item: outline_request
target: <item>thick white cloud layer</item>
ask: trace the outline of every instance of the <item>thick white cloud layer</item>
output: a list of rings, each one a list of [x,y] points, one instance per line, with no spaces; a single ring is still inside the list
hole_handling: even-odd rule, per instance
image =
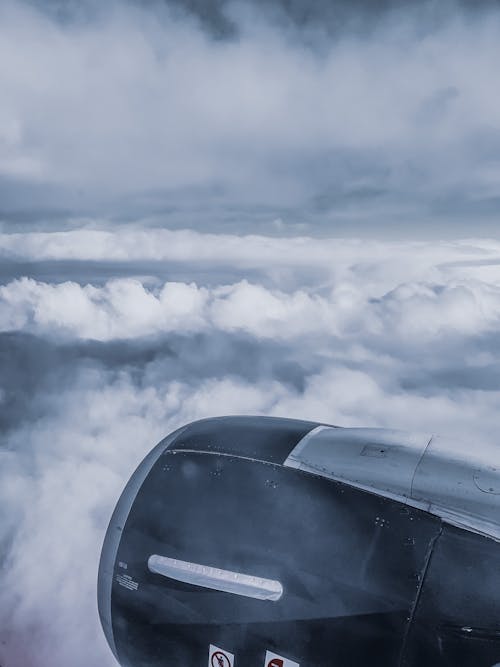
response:
[[[0,331],[16,330],[45,335],[56,333],[71,338],[106,341],[177,332],[240,331],[259,338],[288,339],[311,336],[327,339],[331,336],[354,337],[425,338],[454,332],[473,335],[497,329],[500,313],[500,283],[499,242],[481,240],[450,243],[390,243],[301,238],[291,239],[205,235],[193,232],[147,231],[116,233],[84,230],[49,234],[0,235],[0,251],[18,260],[71,259],[112,261],[123,260],[154,260],[167,267],[170,261],[192,266],[204,262],[208,271],[222,265],[259,270],[257,277],[209,287],[191,282],[163,282],[156,278],[114,278],[99,286],[66,281],[53,285],[27,278],[16,279],[0,287]],[[309,286],[297,288],[301,274],[315,269],[317,277]],[[260,283],[265,275],[269,286]]]
[[[495,443],[500,395],[498,376],[498,331],[500,324],[500,268],[498,243],[483,240],[430,244],[213,236],[184,232],[92,232],[85,230],[68,234],[0,236],[0,248],[21,263],[43,259],[59,266],[58,280],[8,279],[0,287],[0,353],[2,357],[3,438],[0,453],[0,664],[4,667],[111,667],[113,660],[99,628],[96,609],[96,570],[102,538],[117,496],[136,464],[161,437],[183,423],[206,415],[254,413],[290,416],[346,425],[379,425],[457,436],[468,449]],[[123,276],[92,283],[73,279],[79,258],[98,259],[111,270],[117,261],[155,259],[151,267],[184,264],[197,274],[196,253],[204,256],[203,270],[195,282],[165,281],[156,274],[140,277]],[[231,261],[253,270],[252,278],[239,277],[231,282],[203,281],[201,275],[215,276],[221,265],[231,268]]]
[[[178,332],[189,333],[213,331],[234,332],[240,331],[255,337],[279,340],[312,336],[327,341],[333,336],[348,338],[386,337],[390,340],[426,339],[449,334],[471,335],[496,331],[500,322],[500,283],[493,285],[471,280],[454,280],[445,285],[422,282],[405,283],[375,297],[360,285],[340,284],[324,296],[301,290],[289,294],[244,281],[231,285],[208,289],[195,284],[167,283],[152,292],[136,279],[116,279],[101,287],[81,286],[73,282],[52,285],[23,278],[0,287],[0,326],[3,331],[17,330],[44,335],[59,334],[71,338],[107,341]]]

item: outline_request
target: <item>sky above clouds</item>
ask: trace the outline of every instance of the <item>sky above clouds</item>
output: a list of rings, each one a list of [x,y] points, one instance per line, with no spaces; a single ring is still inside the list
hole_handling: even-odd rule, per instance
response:
[[[128,2],[6,0],[0,6],[0,667],[111,667],[115,664],[99,626],[96,605],[97,564],[104,533],[117,497],[138,462],[165,434],[193,419],[222,414],[269,414],[350,426],[382,426],[457,436],[457,449],[495,446],[499,399],[500,241],[498,231],[500,120],[497,65],[500,60],[500,8],[496,2],[349,2],[191,0]]]

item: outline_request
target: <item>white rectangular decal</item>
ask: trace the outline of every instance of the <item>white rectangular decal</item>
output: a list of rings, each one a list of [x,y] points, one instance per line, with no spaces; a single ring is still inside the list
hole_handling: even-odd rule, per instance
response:
[[[208,667],[234,667],[234,656],[232,653],[213,645],[209,645],[209,654]]]
[[[265,667],[300,667],[298,663],[291,660],[278,655],[268,650],[267,649],[265,660]]]

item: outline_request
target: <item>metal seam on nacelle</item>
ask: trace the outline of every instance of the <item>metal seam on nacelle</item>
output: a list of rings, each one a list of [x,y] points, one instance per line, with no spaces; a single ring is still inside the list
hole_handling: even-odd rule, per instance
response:
[[[287,466],[288,462],[291,460],[297,460],[299,455],[308,443],[310,439],[315,437],[318,434],[324,430],[328,430],[331,428],[338,428],[323,425],[319,425],[307,433],[295,446],[289,454],[283,465]]]
[[[433,435],[431,435],[427,444],[424,450],[421,455],[419,460],[416,465],[414,470],[411,482],[410,491],[410,497],[413,497],[413,490],[415,479],[418,469],[421,464],[430,445],[434,437],[434,433]]]
[[[404,665],[404,660],[406,648],[411,627],[412,627],[420,598],[425,582],[436,544],[442,534],[443,530],[442,523],[438,531],[431,539],[428,548],[424,564],[422,568],[419,582],[414,601],[413,602],[408,621],[402,642],[399,660],[399,664],[400,666]]]
[[[285,464],[289,468],[296,469],[309,474],[315,474],[333,481],[395,501],[416,509],[424,511],[437,517],[446,523],[500,542],[500,527],[495,524],[482,520],[475,516],[457,512],[440,506],[429,500],[419,500],[395,493],[388,490],[350,480],[333,474],[315,466],[304,462],[296,461],[290,461]]]
[[[495,500],[495,494],[489,493],[491,500],[485,498],[488,494],[477,487],[473,473],[478,463],[474,457],[460,458],[460,448],[456,454],[454,441],[428,433],[422,441],[424,434],[408,433],[385,429],[346,428],[330,435],[328,427],[321,426],[315,429],[303,438],[285,461],[284,466],[311,473],[394,500],[435,515],[445,522],[472,532],[500,541],[500,522],[497,517],[500,510],[500,500]],[[373,442],[375,449],[379,446],[385,455],[369,461],[365,459],[365,437],[367,443]]]

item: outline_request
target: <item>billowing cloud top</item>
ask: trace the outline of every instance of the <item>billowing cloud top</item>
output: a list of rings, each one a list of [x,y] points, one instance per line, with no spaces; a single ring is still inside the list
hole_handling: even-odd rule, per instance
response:
[[[275,219],[280,233],[294,225],[306,225],[308,233],[369,234],[398,231],[401,236],[446,235],[451,220],[455,234],[472,235],[479,229],[494,234],[499,199],[500,105],[496,69],[500,54],[500,11],[494,3],[424,3],[415,8],[393,2],[371,3],[312,3],[225,2],[189,3],[189,12],[182,2],[41,3],[6,0],[0,6],[0,216],[6,224],[61,220],[69,213],[148,218],[178,227],[194,224],[208,230],[261,230]]]

